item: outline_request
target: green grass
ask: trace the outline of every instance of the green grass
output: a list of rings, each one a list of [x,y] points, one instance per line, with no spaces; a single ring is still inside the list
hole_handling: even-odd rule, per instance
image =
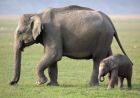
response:
[[[21,78],[17,86],[11,86],[7,83],[12,79],[13,75],[14,66],[13,55],[13,40],[14,36],[13,33],[15,28],[17,24],[17,21],[1,20],[0,21],[0,27],[13,28],[8,31],[9,32],[0,31],[0,98],[139,98],[140,94],[140,73],[139,75],[140,69],[140,19],[130,19],[126,20],[113,19],[113,22],[117,30],[120,40],[128,55],[132,60],[134,64],[133,69],[132,90],[127,90],[126,86],[127,84],[125,80],[125,86],[124,90],[119,90],[118,86],[111,90],[107,90],[106,87],[107,79],[102,84],[101,82],[99,87],[90,87],[88,84],[90,77],[92,69],[92,60],[75,60],[64,57],[59,63],[59,75],[58,79],[60,86],[56,87],[50,87],[45,84],[46,85],[37,86],[35,83],[37,79],[36,70],[36,65],[39,61],[43,54],[43,47],[40,45],[34,45],[25,49],[23,54],[22,57],[22,63]],[[114,53],[121,53],[120,49],[116,43],[115,39],[113,42],[112,48]],[[47,74],[47,69],[46,71],[46,76]]]

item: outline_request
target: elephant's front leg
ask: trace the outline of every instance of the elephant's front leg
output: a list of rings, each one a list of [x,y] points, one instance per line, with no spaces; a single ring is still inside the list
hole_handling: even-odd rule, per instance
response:
[[[116,78],[118,78],[118,71],[115,69],[111,71],[111,78],[109,82],[108,88],[107,89],[115,88],[114,87],[115,84]]]
[[[109,71],[108,75],[108,79],[107,86],[109,85],[111,78],[111,72]]]
[[[54,63],[55,61],[56,63],[56,59],[57,55],[56,57],[56,51],[53,51],[53,49],[49,49],[50,51],[47,50],[47,52],[45,52],[44,57],[43,57],[38,65],[37,70],[37,74],[39,78],[37,82],[38,85],[43,84],[47,82],[47,78],[44,73],[44,70]]]
[[[53,64],[48,67],[48,72],[50,79],[50,83],[49,81],[48,85],[53,86],[58,86],[59,85],[57,81],[58,73],[58,71],[57,62],[54,62]]]

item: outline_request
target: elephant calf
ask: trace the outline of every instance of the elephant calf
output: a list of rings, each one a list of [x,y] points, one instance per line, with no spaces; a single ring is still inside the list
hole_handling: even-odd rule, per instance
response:
[[[118,77],[118,81],[119,83],[118,85],[121,89],[123,86],[123,81],[125,77],[127,80],[129,90],[130,88],[131,90],[131,85],[132,69],[132,65],[133,65],[127,56],[119,54],[116,55],[112,56],[110,56],[107,58],[103,59],[100,63],[99,69],[99,73],[98,78],[100,82],[103,82],[104,81],[104,77],[108,72],[109,74],[109,78],[108,89],[113,88],[114,88],[115,80],[117,80]]]

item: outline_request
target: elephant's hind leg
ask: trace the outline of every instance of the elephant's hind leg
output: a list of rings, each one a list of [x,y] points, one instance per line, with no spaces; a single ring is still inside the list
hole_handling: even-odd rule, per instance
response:
[[[98,80],[98,76],[99,70],[98,71],[99,67],[100,60],[94,60],[94,64],[92,73],[90,83],[89,82],[90,86],[96,86],[97,85],[98,87],[99,84]]]
[[[94,63],[93,68],[93,69],[90,82],[90,86],[96,86],[97,85],[98,87],[99,83],[98,78],[99,68],[99,64],[101,60],[111,55],[112,55],[112,51],[110,46],[108,50],[105,50],[99,54],[101,54],[99,57],[93,58]]]
[[[131,87],[131,77],[127,77],[126,80],[127,78],[127,83],[128,89],[131,89],[132,85]]]
[[[46,85],[53,86],[58,86],[59,85],[57,81],[58,75],[58,71],[57,62],[54,63],[48,67],[48,73],[50,78],[50,82]]]
[[[124,78],[119,76],[118,78],[118,82],[119,84],[118,85],[121,90],[123,87],[123,82]]]

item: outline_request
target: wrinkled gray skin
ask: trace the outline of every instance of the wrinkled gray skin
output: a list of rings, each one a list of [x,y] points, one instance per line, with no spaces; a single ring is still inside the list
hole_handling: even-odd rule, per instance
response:
[[[66,56],[75,59],[93,59],[94,63],[93,71],[91,76],[90,85],[98,85],[98,73],[99,63],[103,58],[107,57],[112,54],[111,47],[110,48],[112,41],[114,35],[120,47],[124,53],[125,53],[121,45],[114,27],[111,21],[108,16],[107,17],[104,13],[87,8],[78,6],[67,6],[69,7],[59,8],[49,8],[42,12],[37,14],[28,14],[22,15],[19,21],[17,29],[15,35],[15,72],[13,80],[10,83],[11,85],[16,84],[19,80],[20,76],[21,64],[21,56],[22,50],[26,47],[34,44],[35,43],[39,43],[43,45],[44,47],[44,55],[41,59],[38,65],[37,70],[38,79],[37,83],[39,84],[43,84],[47,82],[47,78],[44,73],[44,69],[48,68],[48,72],[50,79],[50,83],[49,81],[48,85],[58,85],[57,78],[58,72],[57,63],[60,59],[61,61],[62,56]]]
[[[98,77],[99,81],[103,82],[102,81],[104,80],[100,79],[105,76],[108,72],[109,74],[109,78],[108,89],[114,88],[115,80],[117,80],[118,77],[118,83],[119,83],[118,85],[121,89],[123,86],[123,81],[125,77],[127,80],[129,90],[131,88],[131,84],[132,70],[132,65],[133,65],[129,58],[127,56],[119,54],[116,55],[112,56],[109,56],[109,57],[102,60],[99,67],[99,73]]]

